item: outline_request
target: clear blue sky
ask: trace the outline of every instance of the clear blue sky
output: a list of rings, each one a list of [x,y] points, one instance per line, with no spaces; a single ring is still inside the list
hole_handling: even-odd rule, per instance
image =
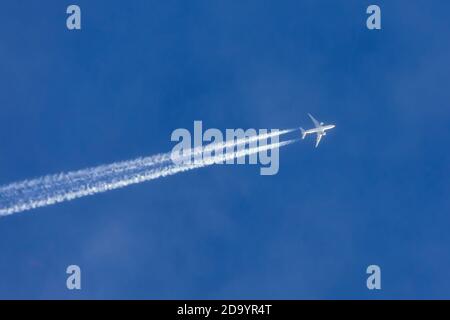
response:
[[[449,151],[450,131],[450,26],[448,1],[259,1],[26,1],[2,1],[0,16],[0,184],[171,150],[170,133],[178,127],[191,128],[194,120],[203,120],[205,127],[228,128],[286,128],[311,125],[306,113],[337,125],[315,150],[311,139],[281,149],[279,175],[261,177],[257,166],[222,166],[210,167],[0,219],[0,298],[363,298],[450,298],[450,197]],[[73,2],[82,8],[82,31],[72,32],[65,29],[66,7]],[[382,31],[368,31],[365,26],[367,5],[374,3],[382,8]],[[67,265],[78,264],[82,270],[82,290],[76,293],[65,288]],[[382,268],[382,291],[374,292],[366,290],[366,266],[376,264]]]

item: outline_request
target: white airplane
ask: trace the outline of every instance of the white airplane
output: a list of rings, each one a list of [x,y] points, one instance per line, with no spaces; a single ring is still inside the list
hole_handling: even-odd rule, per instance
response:
[[[305,130],[302,128],[300,128],[302,136],[302,139],[305,139],[306,135],[309,134],[315,133],[317,134],[316,139],[316,143],[315,147],[317,148],[321,140],[322,136],[326,136],[326,130],[329,130],[335,127],[335,125],[326,125],[322,122],[317,121],[312,115],[308,113],[309,116],[313,122],[315,126],[315,128],[307,130]]]

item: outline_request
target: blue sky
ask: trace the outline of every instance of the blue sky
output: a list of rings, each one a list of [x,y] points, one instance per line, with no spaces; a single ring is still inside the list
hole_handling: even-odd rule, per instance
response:
[[[65,26],[67,1],[3,1],[0,16],[0,184],[168,151],[173,147],[169,134],[176,128],[192,128],[194,120],[202,120],[206,128],[287,128],[311,125],[306,113],[337,125],[315,150],[311,138],[280,150],[280,172],[274,176],[260,176],[258,166],[214,166],[0,219],[0,298],[165,299],[228,298],[307,299],[450,298],[450,262],[449,141],[450,61],[448,1],[236,1],[76,1],[82,11],[82,31],[68,31]],[[377,263],[382,269],[382,290],[377,292],[366,290],[366,266]],[[82,291],[67,291],[65,268],[72,263],[82,267]],[[365,26],[367,5],[378,4],[382,11],[382,31],[369,31]]]

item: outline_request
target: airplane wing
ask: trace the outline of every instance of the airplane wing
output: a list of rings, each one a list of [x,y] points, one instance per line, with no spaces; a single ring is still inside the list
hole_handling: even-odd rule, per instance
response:
[[[322,134],[318,133],[317,132],[316,143],[315,148],[316,146],[316,149],[319,144],[321,140],[322,136]]]
[[[319,127],[320,127],[320,123],[310,114],[308,113],[309,116],[314,124],[316,128]]]

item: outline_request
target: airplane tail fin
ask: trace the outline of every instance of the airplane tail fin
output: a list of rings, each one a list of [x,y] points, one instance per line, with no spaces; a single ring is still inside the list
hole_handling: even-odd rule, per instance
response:
[[[305,139],[306,135],[306,131],[302,128],[300,127],[301,132],[302,136],[302,139]]]

